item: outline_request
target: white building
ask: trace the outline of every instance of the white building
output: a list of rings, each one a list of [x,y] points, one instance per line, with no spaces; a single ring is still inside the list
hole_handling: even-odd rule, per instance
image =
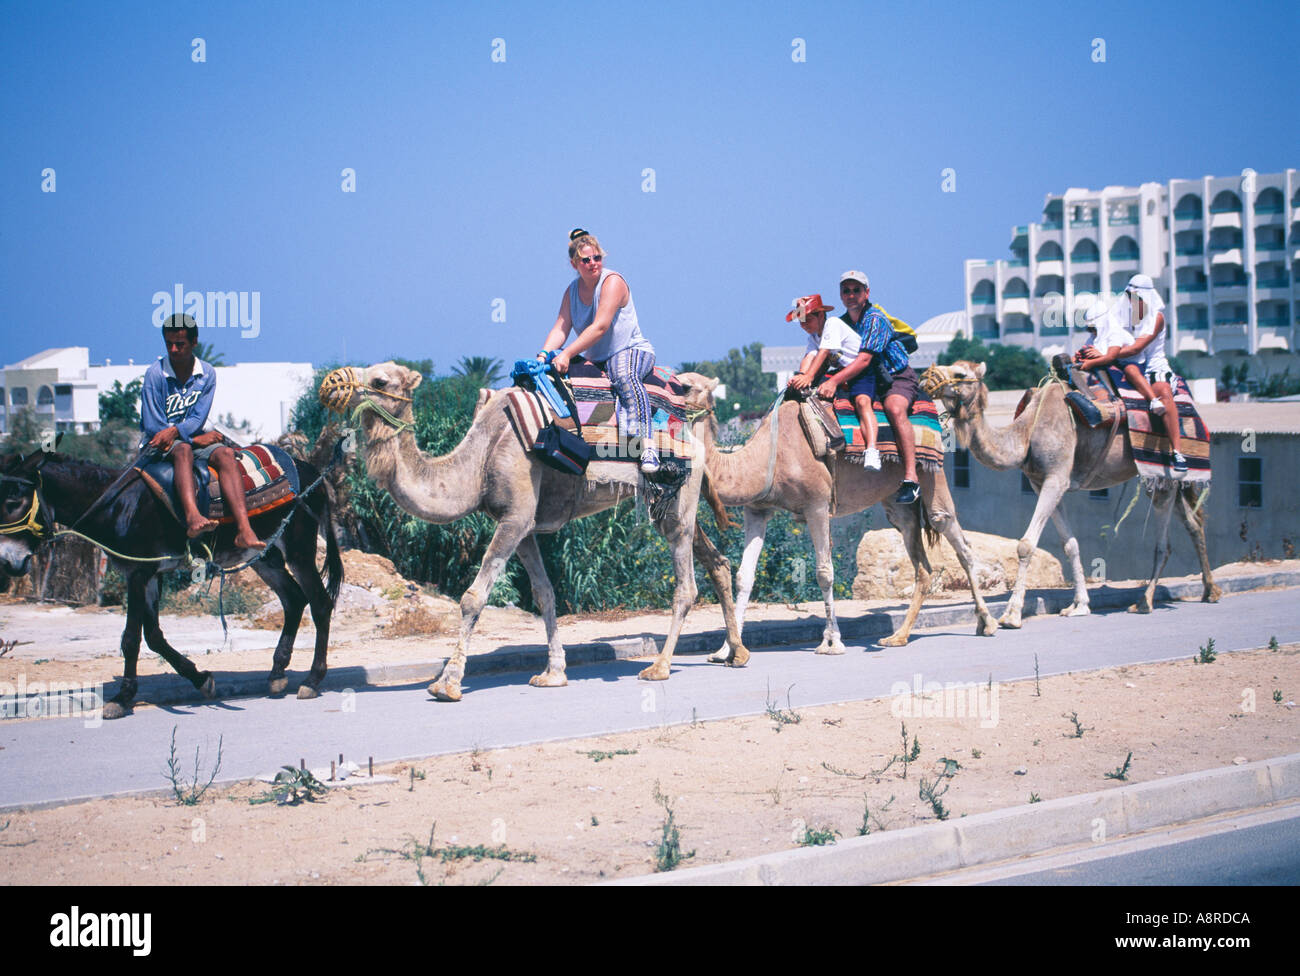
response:
[[[1226,363],[1239,363],[1244,356],[1259,357],[1258,374],[1300,369],[1295,342],[1300,295],[1300,177],[1294,168],[1279,173],[1216,177],[1091,190],[1074,188],[1047,196],[1042,221],[1012,228],[1011,259],[965,262],[966,309],[973,334],[987,341],[1033,346],[1047,356],[1071,349],[1070,327],[1097,296],[1114,297],[1135,273],[1149,274],[1166,299],[1171,349],[1199,375],[1218,375]]]
[[[143,375],[154,360],[137,363],[90,365],[88,347],[68,347],[46,350],[4,367],[0,395],[0,432],[7,431],[11,417],[29,407],[34,409],[41,428],[80,433],[99,428],[99,394],[111,390],[115,380],[125,386]],[[312,382],[314,371],[311,363],[243,363],[216,368],[217,388],[211,415],[213,421],[231,414],[236,422],[247,421],[253,437],[273,441],[287,430],[293,405]]]

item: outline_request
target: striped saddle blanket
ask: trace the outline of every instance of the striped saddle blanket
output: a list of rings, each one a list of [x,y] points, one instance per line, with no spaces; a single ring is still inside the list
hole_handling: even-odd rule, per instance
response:
[[[640,462],[640,450],[632,450],[626,434],[627,424],[613,388],[604,373],[592,363],[579,358],[572,361],[567,375],[572,389],[583,439],[594,448],[593,460]],[[661,460],[661,470],[654,480],[671,481],[683,477],[689,470],[694,448],[686,418],[685,392],[671,372],[657,368],[644,380],[650,403],[652,436]],[[571,431],[577,431],[572,418],[556,419],[554,412],[537,394],[516,387],[508,390],[506,410],[518,440],[526,452],[533,449],[543,428],[554,422]]]
[[[1166,480],[1173,477],[1172,467],[1173,455],[1163,416],[1151,416],[1149,402],[1132,387],[1119,368],[1113,366],[1108,368],[1111,380],[1123,400],[1132,452],[1140,478]],[[1181,480],[1185,483],[1209,482],[1211,478],[1210,459],[1210,433],[1200,417],[1185,380],[1179,376],[1173,394],[1178,414],[1181,452],[1187,460],[1188,470]]]
[[[235,458],[240,465],[247,509],[250,517],[274,510],[292,501],[300,490],[298,471],[291,457],[281,447],[265,444],[255,444],[235,450]],[[224,524],[232,524],[234,520],[223,500],[217,470],[207,465],[196,465],[194,469],[198,509],[208,517]],[[175,491],[173,463],[169,457],[147,464],[141,471],[141,477],[164,505],[182,522],[181,507]]]
[[[919,392],[910,412],[909,417],[915,443],[917,464],[921,470],[934,471],[942,470],[944,453],[942,431],[935,402],[927,395]],[[835,412],[846,441],[845,455],[860,457],[865,450],[865,439],[851,400],[838,396],[834,402]],[[894,431],[879,401],[873,401],[877,427],[877,447],[885,463],[900,463],[900,458]]]

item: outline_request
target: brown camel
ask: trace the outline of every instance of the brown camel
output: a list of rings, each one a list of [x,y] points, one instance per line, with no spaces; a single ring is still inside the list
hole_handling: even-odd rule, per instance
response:
[[[1064,616],[1087,615],[1091,610],[1077,541],[1058,506],[1066,491],[1099,489],[1122,484],[1138,475],[1127,436],[1110,437],[1107,427],[1094,429],[1073,420],[1060,383],[1051,383],[1036,391],[1019,417],[1006,427],[992,429],[984,415],[989,392],[982,382],[986,365],[961,360],[949,366],[931,366],[922,380],[927,392],[942,399],[950,415],[956,437],[981,463],[998,471],[1019,467],[1039,495],[1030,523],[1018,546],[1019,566],[1015,588],[1000,624],[1010,628],[1020,628],[1029,562],[1049,516],[1060,534],[1075,582],[1074,601],[1060,613]],[[1155,510],[1157,539],[1152,575],[1139,602],[1128,609],[1132,612],[1151,613],[1156,585],[1169,556],[1168,525],[1175,506],[1191,536],[1202,566],[1204,602],[1217,602],[1222,592],[1213,580],[1204,534],[1204,512],[1198,509],[1198,489],[1193,485],[1165,485],[1149,488]]]
[[[886,646],[905,646],[929,586],[930,568],[921,535],[922,517],[917,505],[900,505],[893,500],[902,480],[902,467],[891,463],[882,471],[872,471],[838,455],[825,464],[814,455],[798,419],[798,403],[784,402],[775,414],[770,414],[744,446],[729,454],[716,450],[712,391],[719,381],[685,372],[677,377],[688,389],[688,404],[692,409],[705,412],[692,430],[705,445],[709,482],[726,505],[744,505],[745,546],[739,575],[736,614],[738,628],[742,626],[768,521],[777,509],[785,509],[806,521],[815,552],[817,579],[824,596],[826,624],[818,654],[841,654],[846,651],[835,618],[830,520],[832,513],[840,515],[862,511],[881,501],[891,523],[901,532],[917,578],[906,618],[895,633],[879,642]],[[926,529],[946,536],[969,578],[979,620],[976,633],[995,635],[998,623],[984,603],[972,574],[973,555],[958,523],[944,474],[922,471],[919,476]],[[726,645],[709,660],[729,661]]]
[[[325,405],[340,412],[357,410],[365,436],[364,454],[369,477],[387,490],[402,509],[426,522],[447,523],[481,510],[498,523],[475,580],[461,599],[462,623],[457,647],[429,692],[444,701],[459,701],[470,636],[496,579],[512,554],[518,554],[529,576],[535,599],[544,615],[549,653],[547,669],[529,680],[536,687],[567,685],[565,651],[557,636],[554,592],[544,567],[536,535],[555,532],[571,520],[604,510],[634,496],[642,477],[634,464],[593,459],[585,477],[554,471],[521,449],[506,415],[504,391],[481,390],[471,427],[462,441],[449,455],[435,458],[419,451],[412,430],[412,394],[423,378],[419,374],[389,361],[372,367],[336,369],[321,382],[320,397]],[[692,551],[694,545],[716,588],[730,593],[730,571],[704,534],[695,532],[695,515],[705,469],[702,452],[676,497],[655,523],[672,548],[676,580],[671,627],[661,653],[638,677],[647,680],[667,680],[674,648],[687,613],[696,597]],[[729,640],[737,665],[748,659],[728,601],[723,606]]]

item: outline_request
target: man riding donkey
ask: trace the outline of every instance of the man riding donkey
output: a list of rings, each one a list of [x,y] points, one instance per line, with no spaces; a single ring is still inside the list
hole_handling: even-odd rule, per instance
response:
[[[918,394],[918,379],[909,363],[907,351],[890,318],[869,300],[870,285],[866,273],[851,269],[840,277],[840,294],[846,310],[844,315],[827,322],[842,322],[860,338],[856,357],[842,369],[826,377],[816,390],[823,399],[833,399],[838,389],[858,390],[860,377],[869,369],[873,370],[875,392],[893,429],[905,475],[895,501],[911,505],[919,496],[915,440],[908,414]],[[875,421],[874,412],[868,404],[869,425],[864,419],[864,437],[869,438],[867,447],[875,447]],[[869,453],[864,456],[864,466],[878,468],[880,458]]]
[[[193,470],[195,463],[209,463],[217,469],[222,495],[236,524],[235,546],[246,549],[262,549],[266,546],[255,534],[248,520],[242,473],[234,451],[219,431],[204,431],[215,394],[216,382],[215,368],[195,356],[198,328],[191,316],[175,313],[162,327],[166,353],[146,371],[141,392],[141,428],[146,446],[172,458],[175,471],[175,484],[190,539],[215,530],[219,524],[198,511]]]

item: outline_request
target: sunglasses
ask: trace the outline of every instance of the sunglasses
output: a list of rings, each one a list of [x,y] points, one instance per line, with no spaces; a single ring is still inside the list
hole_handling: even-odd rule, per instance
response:
[[[596,255],[594,256],[581,257],[580,260],[582,264],[587,265],[603,261],[603,255]]]

